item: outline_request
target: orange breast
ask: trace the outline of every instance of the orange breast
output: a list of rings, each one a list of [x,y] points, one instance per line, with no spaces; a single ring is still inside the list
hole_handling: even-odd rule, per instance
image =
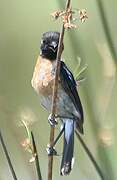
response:
[[[36,64],[33,75],[31,83],[32,83],[32,85],[36,92],[40,94],[41,95],[47,96],[52,94],[53,86],[53,84],[55,76],[54,72],[55,66],[55,61],[52,62],[39,56],[39,57]]]

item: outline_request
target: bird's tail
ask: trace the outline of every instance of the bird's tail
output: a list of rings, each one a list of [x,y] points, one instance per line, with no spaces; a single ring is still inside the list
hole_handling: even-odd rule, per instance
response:
[[[70,119],[64,119],[64,140],[63,153],[61,165],[60,174],[63,175],[68,175],[72,169],[73,165],[73,162],[74,158],[73,160],[74,146],[74,120]]]

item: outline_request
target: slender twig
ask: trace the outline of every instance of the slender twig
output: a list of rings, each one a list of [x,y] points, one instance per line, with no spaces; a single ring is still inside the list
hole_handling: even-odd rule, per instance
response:
[[[57,53],[56,66],[55,78],[53,91],[52,104],[51,114],[53,118],[54,118],[56,111],[56,107],[57,95],[58,87],[58,83],[60,68],[60,62],[62,51],[62,47],[64,35],[65,29],[63,24],[62,23],[62,27],[60,35],[58,49]],[[52,176],[53,162],[53,156],[48,156],[48,180],[52,180]],[[50,132],[50,145],[53,144],[54,140],[54,127],[51,127]],[[70,6],[71,0],[67,0],[65,10],[66,8],[66,12]]]
[[[34,136],[32,131],[31,130],[32,143],[34,151],[35,155],[36,153],[35,159],[35,163],[38,177],[38,180],[42,180],[42,177],[40,167],[38,155],[35,141]]]
[[[6,146],[4,142],[3,136],[2,135],[0,130],[0,140],[5,154],[6,158],[8,162],[9,167],[11,171],[11,173],[13,177],[14,180],[18,180],[16,176],[16,174],[11,161],[7,150]]]
[[[97,163],[95,159],[87,146],[77,131],[77,129],[75,132],[77,136],[77,137],[79,140],[81,144],[88,156],[95,168],[97,172],[100,177],[101,180],[105,180],[103,173],[101,169]]]

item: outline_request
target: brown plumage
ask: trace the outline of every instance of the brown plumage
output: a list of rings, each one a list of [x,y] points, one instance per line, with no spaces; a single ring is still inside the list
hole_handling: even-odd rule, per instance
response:
[[[55,61],[51,61],[40,56],[39,56],[35,67],[33,75],[32,80],[31,82],[33,87],[38,94],[45,96],[51,95],[52,93],[53,88],[53,84],[55,76],[54,75],[55,63],[56,63]]]

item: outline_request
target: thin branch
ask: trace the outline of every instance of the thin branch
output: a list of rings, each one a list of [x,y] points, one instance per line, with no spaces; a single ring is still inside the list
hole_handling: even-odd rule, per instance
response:
[[[32,131],[31,130],[32,143],[34,151],[35,155],[36,153],[35,159],[35,163],[38,177],[38,180],[42,180],[42,177],[40,167],[38,155],[35,141],[34,136]]]
[[[62,47],[64,35],[65,29],[63,24],[62,23],[62,27],[60,35],[58,49],[57,53],[56,66],[55,78],[53,91],[52,104],[51,114],[53,118],[54,118],[56,111],[56,105],[57,97],[58,87],[58,83],[60,68],[60,62],[62,51]],[[52,176],[53,162],[53,156],[49,156],[48,154],[48,180],[52,180]],[[53,144],[54,140],[54,136],[55,132],[54,131],[54,127],[51,127],[50,132],[50,145]],[[70,6],[71,0],[67,0],[65,10],[67,11]]]
[[[8,164],[12,174],[14,180],[18,180],[16,176],[16,174],[11,161],[7,150],[6,146],[4,142],[3,136],[2,135],[0,130],[0,140],[5,154],[6,158],[8,162]]]
[[[100,177],[101,180],[105,180],[103,173],[101,169],[97,163],[95,159],[87,146],[77,131],[77,129],[75,132],[77,136],[77,137],[79,140],[81,144],[88,156],[95,168],[97,172]]]

